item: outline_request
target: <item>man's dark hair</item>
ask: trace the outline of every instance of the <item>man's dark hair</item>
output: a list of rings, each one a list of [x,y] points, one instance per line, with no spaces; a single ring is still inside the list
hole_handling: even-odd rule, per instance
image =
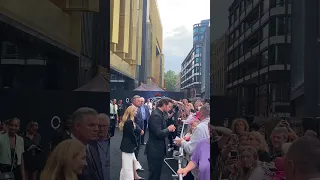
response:
[[[286,154],[286,158],[293,161],[295,164],[298,172],[304,174],[310,174],[319,173],[320,171],[320,141],[318,138],[309,136],[303,136],[294,141],[289,148],[287,153]]]
[[[162,100],[161,98],[157,104],[157,107],[162,107],[164,105],[169,105],[167,104],[172,103],[173,105],[173,101],[171,99],[167,98],[163,98]]]

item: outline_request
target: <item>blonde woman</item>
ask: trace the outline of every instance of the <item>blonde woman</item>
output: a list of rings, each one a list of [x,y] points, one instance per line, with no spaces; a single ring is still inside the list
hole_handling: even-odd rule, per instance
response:
[[[122,167],[120,173],[120,180],[128,180],[141,179],[145,179],[141,177],[140,177],[136,171],[139,167],[140,165],[136,159],[134,152],[135,148],[139,147],[138,146],[137,140],[135,135],[135,131],[136,125],[134,121],[134,119],[137,113],[137,108],[134,106],[129,106],[124,113],[122,120],[119,125],[119,130],[123,131],[123,135],[121,143],[120,149],[122,152]]]
[[[240,157],[239,162],[235,164],[234,169],[236,173],[232,173],[231,178],[229,179],[236,180],[269,180],[272,178],[266,177],[265,176],[265,172],[258,160],[258,156],[257,152],[255,148],[250,146],[245,146],[240,149]]]
[[[54,150],[50,155],[40,177],[40,180],[78,180],[77,175],[82,174],[82,171],[85,165],[87,165],[86,158],[86,147],[80,141],[73,139],[69,139],[71,140],[66,140],[60,143]]]
[[[248,134],[248,145],[252,146],[252,147],[256,148],[256,149],[258,153],[259,161],[264,162],[271,162],[271,158],[269,154],[268,146],[265,140],[261,134],[259,132],[253,131]]]
[[[249,132],[249,126],[247,120],[242,118],[237,118],[232,121],[231,130],[234,132],[232,133],[238,134],[236,135],[243,134],[245,132]]]

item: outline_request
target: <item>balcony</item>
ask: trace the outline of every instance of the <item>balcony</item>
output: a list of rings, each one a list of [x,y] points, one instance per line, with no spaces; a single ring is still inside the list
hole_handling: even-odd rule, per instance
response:
[[[99,0],[49,0],[64,11],[69,12],[99,12]]]

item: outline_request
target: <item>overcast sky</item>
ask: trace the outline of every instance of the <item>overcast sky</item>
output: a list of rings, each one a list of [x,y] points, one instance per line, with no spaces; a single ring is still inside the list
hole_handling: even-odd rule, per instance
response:
[[[165,71],[172,70],[179,73],[181,69],[181,64],[184,59],[192,48],[192,41],[193,25],[201,22],[201,20],[210,19],[210,0],[157,0],[160,13],[161,20],[163,27],[163,52],[165,56]]]

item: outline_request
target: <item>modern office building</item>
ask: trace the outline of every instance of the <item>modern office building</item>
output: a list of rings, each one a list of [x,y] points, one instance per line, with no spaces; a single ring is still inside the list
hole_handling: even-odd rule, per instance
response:
[[[290,111],[289,100],[290,102],[290,79],[291,25],[291,4],[287,1],[265,0],[237,0],[232,3],[229,9],[228,51],[227,84],[227,94],[232,97],[237,97],[238,113],[243,113],[249,115],[272,116],[288,116]]]
[[[320,111],[319,107],[320,101],[320,66],[319,57],[320,59],[319,48],[320,50],[319,41],[320,34],[319,9],[319,0],[310,0],[306,1],[292,0],[292,43],[291,66],[291,98],[292,116],[305,117],[320,117]]]
[[[111,72],[110,81],[112,90],[118,90],[122,89],[127,90],[132,90],[141,83],[145,83],[148,78],[152,78],[159,87],[163,87],[164,83],[164,56],[162,53],[162,26],[156,0],[139,0],[135,1],[125,0],[111,0],[111,7],[110,5],[111,13],[110,50]]]
[[[89,82],[98,71],[103,69],[106,74],[109,65],[108,56],[104,54],[108,48],[100,43],[93,43],[105,40],[108,37],[103,35],[107,29],[109,18],[105,2],[101,0],[83,1],[84,0],[65,1],[52,0],[30,1],[23,3],[19,0],[6,0],[0,2],[0,56],[1,60],[0,69],[0,88],[28,89],[47,90],[74,90]],[[101,24],[98,30],[95,24]]]
[[[202,47],[204,42],[204,38],[206,30],[210,23],[209,19],[205,20],[204,20],[197,24],[193,25],[193,47],[185,59],[182,63],[181,68],[181,90],[183,90],[186,98],[190,98],[201,97],[201,69]]]
[[[227,73],[226,69],[228,60],[228,56],[227,52],[228,48],[228,36],[229,35],[225,34],[224,35],[212,43],[212,52],[211,67],[212,77],[211,75],[212,87],[212,95],[215,96],[225,96],[226,94],[226,85]]]
[[[209,25],[206,29],[204,36],[203,47],[202,45],[201,62],[201,84],[201,97],[204,99],[209,99],[210,97],[210,41],[211,43],[210,34],[210,27]]]

